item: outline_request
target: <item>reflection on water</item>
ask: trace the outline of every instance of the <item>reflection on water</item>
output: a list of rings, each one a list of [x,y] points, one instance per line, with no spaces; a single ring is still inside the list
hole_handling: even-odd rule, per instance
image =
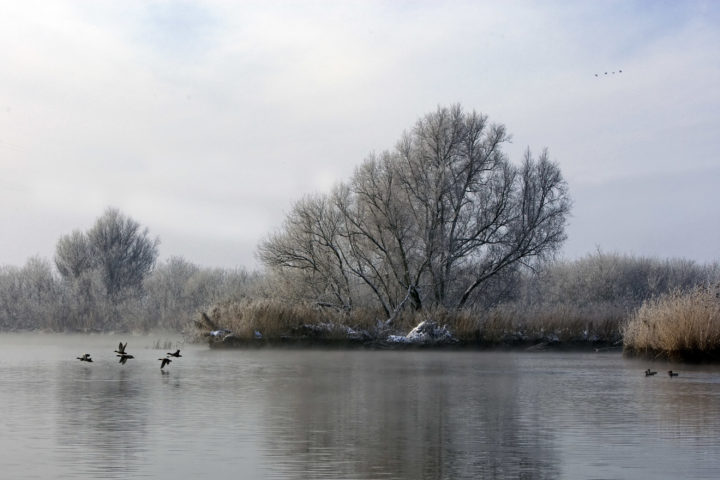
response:
[[[492,364],[493,356],[484,356],[490,363],[481,370],[475,362],[484,360],[476,354],[425,352],[351,352],[338,359],[335,352],[308,352],[307,368],[297,368],[285,375],[271,377],[269,386],[272,391],[289,391],[292,395],[270,396],[263,417],[270,444],[266,449],[286,458],[280,463],[283,478],[312,478],[337,476],[344,478],[475,478],[479,475],[512,478],[525,474],[557,478],[556,460],[552,456],[552,451],[533,430],[538,418],[529,418],[521,422],[515,381],[503,375],[504,367]],[[513,356],[504,355],[497,357],[511,369],[515,360]]]
[[[514,478],[715,478],[720,464],[720,367],[682,365],[680,377],[644,377],[642,371],[650,365],[615,354],[259,350],[255,351],[211,351],[202,346],[190,346],[162,374],[157,359],[165,353],[151,348],[154,338],[130,337],[128,349],[136,358],[121,366],[112,352],[119,340],[110,336],[79,337],[0,335],[0,461],[4,478],[276,478],[431,479]],[[87,365],[74,357],[89,352],[96,361]],[[662,373],[666,365],[653,364]]]
[[[132,372],[121,367],[111,375],[104,375],[102,370],[86,366],[73,371],[71,381],[56,383],[57,428],[56,439],[59,445],[58,451],[61,461],[69,461],[71,468],[75,462],[74,453],[81,453],[84,461],[79,465],[87,473],[97,477],[101,474],[120,477],[137,472],[144,464],[143,459],[147,450],[143,443],[148,434],[146,429],[148,412],[143,399],[143,382],[134,381]],[[56,378],[64,374],[60,370],[63,366],[56,369]]]

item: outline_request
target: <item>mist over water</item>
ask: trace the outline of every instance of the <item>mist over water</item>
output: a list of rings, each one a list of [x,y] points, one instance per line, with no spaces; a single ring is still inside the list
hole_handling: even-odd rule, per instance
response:
[[[182,354],[161,373],[158,360],[170,349],[152,349],[157,337],[124,337],[134,358],[121,366],[114,355],[120,336],[0,335],[0,461],[2,478],[231,478],[324,479],[618,478],[715,478],[720,465],[720,367],[712,366],[669,365],[622,358],[619,353],[498,353],[484,352],[261,350],[211,351],[204,345],[183,345]],[[89,352],[95,361],[89,365],[74,358]],[[646,379],[642,371],[650,366],[661,373]],[[664,372],[670,368],[679,370],[681,376],[671,379]]]

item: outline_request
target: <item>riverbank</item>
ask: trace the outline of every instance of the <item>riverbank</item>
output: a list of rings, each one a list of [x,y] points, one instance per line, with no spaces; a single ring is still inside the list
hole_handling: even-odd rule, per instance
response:
[[[440,323],[434,320],[422,320],[405,334],[383,323],[378,323],[373,327],[365,329],[331,322],[305,323],[270,332],[259,325],[253,330],[244,329],[239,333],[227,327],[228,323],[219,324],[203,313],[200,321],[196,323],[200,338],[205,339],[210,347],[215,349],[280,347],[291,348],[405,350],[430,349],[455,350],[514,350],[541,351],[545,350],[590,351],[622,350],[622,341],[618,335],[602,338],[586,330],[572,331],[566,327],[549,330],[543,327],[530,328],[525,323],[521,326],[508,322],[501,325],[497,320],[491,323],[485,322],[470,333],[452,327],[458,324],[457,318],[445,315],[441,317],[450,323]],[[214,317],[219,318],[219,314],[215,310]],[[463,318],[463,324],[467,326],[467,319]]]
[[[388,350],[468,350],[491,351],[525,351],[529,352],[552,351],[559,351],[576,352],[583,351],[599,353],[616,352],[620,354],[623,350],[622,344],[607,342],[532,342],[528,341],[507,343],[475,342],[458,341],[453,343],[416,343],[398,342],[376,339],[328,339],[304,337],[283,337],[275,339],[246,339],[235,337],[230,337],[225,340],[208,340],[208,346],[212,349],[254,349],[277,348],[345,349]]]
[[[390,322],[384,319],[381,312],[366,310],[341,311],[300,303],[287,303],[268,299],[260,301],[250,300],[217,305],[192,323],[197,341],[224,342],[228,346],[301,344],[306,345],[340,345],[384,348],[389,345],[394,348],[470,346],[474,347],[519,346],[526,348],[538,345],[611,345],[616,346],[621,344],[620,324],[626,319],[620,313],[595,310],[587,312],[566,308],[528,310],[524,308],[498,307],[484,311],[435,309],[419,311],[404,311]]]
[[[720,364],[720,349],[716,349],[709,351],[702,351],[686,349],[670,351],[658,350],[645,350],[641,351],[635,350],[624,345],[622,351],[624,356],[654,361],[664,361],[680,363],[711,364]]]

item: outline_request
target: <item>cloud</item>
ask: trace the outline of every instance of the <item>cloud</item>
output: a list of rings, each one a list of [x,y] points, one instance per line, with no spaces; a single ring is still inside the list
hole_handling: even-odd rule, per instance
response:
[[[199,247],[227,240],[245,249],[279,224],[295,199],[349,177],[368,152],[392,148],[404,129],[438,105],[459,102],[507,125],[515,140],[507,150],[516,161],[527,146],[537,152],[547,145],[575,191],[661,172],[697,171],[715,166],[720,146],[716,133],[720,124],[718,8],[707,3],[585,2],[501,2],[231,2],[215,1],[155,2],[6,2],[0,6],[0,192],[5,211],[3,231],[13,231],[20,220],[10,209],[24,208],[23,232],[5,236],[0,251],[14,251],[0,262],[22,263],[22,243],[32,255],[54,245],[58,229],[43,228],[48,215],[67,221],[61,233],[84,227],[111,204],[147,224],[161,236],[193,235],[186,254],[193,260],[219,266],[227,249]],[[595,79],[594,72],[623,68],[623,74]],[[252,248],[240,256],[252,259]]]

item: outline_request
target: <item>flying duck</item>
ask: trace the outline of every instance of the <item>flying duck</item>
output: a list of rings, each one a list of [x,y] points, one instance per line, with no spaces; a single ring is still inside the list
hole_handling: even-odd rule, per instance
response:
[[[125,354],[125,350],[127,345],[127,341],[124,345],[122,342],[120,342],[117,350],[113,351],[118,354],[123,355]]]
[[[160,368],[163,369],[167,364],[171,363],[172,360],[168,358],[158,358],[160,359],[157,359],[161,361],[161,365]]]
[[[176,352],[172,353],[167,353],[168,356],[179,357],[183,356],[180,353],[180,349],[177,349]]]
[[[645,372],[645,375],[648,376],[652,376],[657,374],[657,371],[652,371],[652,370],[648,368]]]
[[[670,377],[674,377],[680,375],[676,372],[672,372],[674,371],[670,370],[669,369],[668,374]]]
[[[76,357],[78,360],[88,362],[93,362],[93,360],[91,358],[90,354],[86,353],[81,357]]]
[[[133,359],[134,357],[133,355],[122,353],[123,354],[119,354],[116,356],[120,357],[119,363],[123,364],[124,365],[127,361],[129,359]]]

